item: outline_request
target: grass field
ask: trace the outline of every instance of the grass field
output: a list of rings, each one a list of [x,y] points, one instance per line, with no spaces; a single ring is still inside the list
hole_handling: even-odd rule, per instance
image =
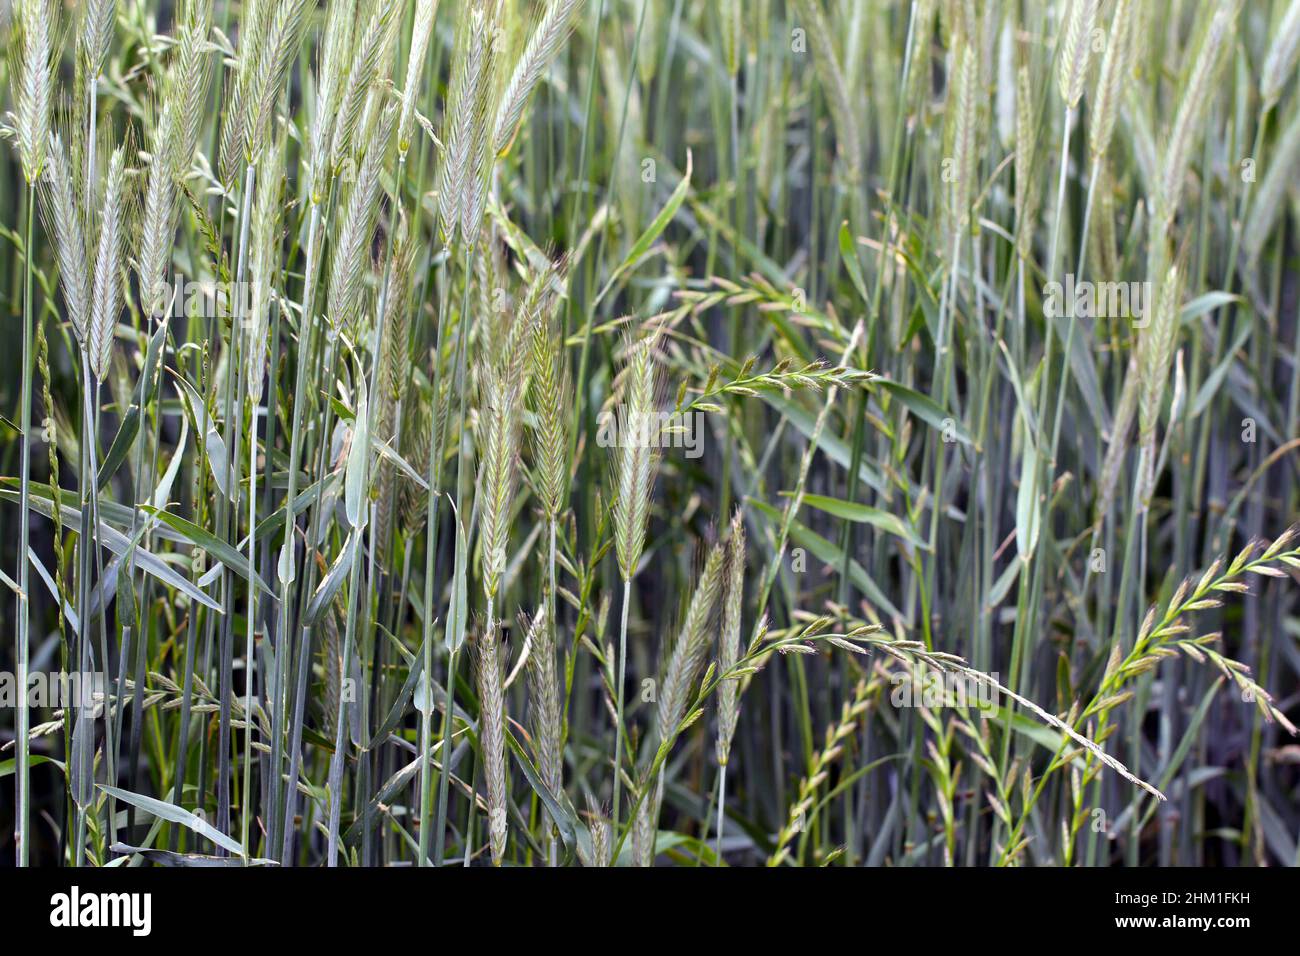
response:
[[[79,0],[3,0],[0,168],[0,591],[0,853],[21,865],[1217,866],[1300,865],[1300,284],[1300,0],[719,0]]]

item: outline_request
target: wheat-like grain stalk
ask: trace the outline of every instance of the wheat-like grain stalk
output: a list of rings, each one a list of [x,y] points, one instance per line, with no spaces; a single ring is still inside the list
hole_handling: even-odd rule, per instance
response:
[[[377,377],[375,420],[379,439],[394,449],[400,444],[400,420],[411,374],[410,321],[412,289],[411,274],[417,246],[410,236],[408,225],[404,216],[399,219],[390,260],[385,294],[382,298],[385,310],[379,356],[380,373]],[[387,558],[394,510],[399,503],[394,484],[398,470],[392,461],[382,457],[378,463],[374,545],[377,561],[382,562]]]
[[[206,4],[195,4],[194,21],[180,28],[176,55],[168,74],[159,121],[154,136],[144,203],[138,270],[142,300],[147,315],[162,318],[167,306],[164,297],[166,273],[171,256],[179,210],[176,183],[185,177],[196,149],[202,112],[201,103],[207,92]]]
[[[1171,265],[1161,284],[1154,318],[1142,332],[1139,341],[1139,360],[1140,392],[1138,401],[1140,435],[1146,469],[1145,482],[1145,494],[1150,495],[1154,478],[1155,453],[1155,433],[1161,407],[1167,388],[1178,328],[1181,285],[1177,265]]]
[[[484,596],[490,600],[496,596],[505,565],[511,515],[516,485],[519,439],[522,420],[521,369],[517,360],[503,363],[485,363],[480,369],[481,394],[478,425],[479,435],[478,513]]]
[[[53,237],[67,317],[78,342],[85,343],[90,309],[90,284],[92,275],[90,252],[83,225],[83,214],[78,201],[63,139],[58,133],[49,133],[46,166],[40,181],[40,210],[47,234]]]
[[[911,46],[908,56],[908,70],[907,83],[904,93],[904,107],[909,128],[913,128],[927,104],[931,84],[930,57],[936,0],[915,0],[912,13],[914,25]]]
[[[358,128],[365,129],[361,122],[362,112],[373,85],[381,74],[381,65],[385,55],[391,48],[391,31],[395,29],[397,5],[381,4],[373,13],[350,59],[350,67],[339,104],[332,138],[331,167],[337,171],[352,152],[354,135]]]
[[[401,112],[398,127],[398,147],[400,155],[405,156],[411,144],[416,101],[422,80],[428,46],[432,33],[438,7],[438,0],[418,0],[412,24],[412,31],[401,103]]]
[[[307,137],[307,149],[309,182],[308,195],[313,203],[321,203],[325,198],[326,188],[332,171],[330,167],[334,131],[338,118],[338,99],[350,52],[355,8],[342,0],[334,0],[329,5],[323,38],[318,49],[317,85],[312,118]]]
[[[275,102],[280,93],[282,80],[298,46],[300,28],[307,0],[279,0],[269,9],[270,0],[265,0],[258,7],[260,14],[252,20],[252,29],[247,36],[241,37],[237,73],[231,102],[223,129],[221,156],[221,179],[226,186],[232,185],[241,165],[251,165],[260,154],[265,143]]]
[[[528,41],[506,85],[494,118],[492,141],[494,152],[501,153],[506,151],[513,139],[527,103],[540,78],[557,55],[572,28],[576,13],[584,0],[549,0],[545,9],[537,19]]]
[[[720,681],[717,688],[718,723],[715,744],[715,755],[719,766],[717,799],[718,811],[716,854],[721,861],[726,815],[726,783],[731,748],[739,717],[740,675],[732,673],[739,660],[744,589],[745,549],[744,525],[741,511],[737,509],[733,517],[723,571],[718,666]]]
[[[281,211],[279,154],[276,150],[266,149],[257,165],[256,196],[250,230],[252,249],[250,260],[251,296],[249,314],[246,320],[247,343],[245,352],[248,397],[255,406],[261,399],[268,346],[268,334],[273,282],[278,262]]]
[[[735,667],[740,650],[745,564],[746,557],[744,524],[741,513],[738,509],[733,518],[727,547],[722,599],[722,610],[718,661],[719,673],[725,675]],[[739,714],[739,684],[737,679],[723,679],[718,688],[718,725],[715,751],[719,767],[727,767]]]
[[[388,392],[395,403],[404,399],[411,380],[412,357],[410,337],[413,287],[412,276],[420,246],[403,216],[398,223],[391,259],[391,267],[387,281],[386,314],[383,326],[385,345]]]
[[[629,339],[625,342],[624,391],[623,407],[617,412],[617,446],[614,450],[614,529],[616,553],[623,580],[630,581],[635,574],[644,545],[649,508],[658,464],[657,433],[652,434],[660,389],[656,361],[657,333],[637,342]]]
[[[1016,101],[1016,151],[1014,161],[1015,182],[1014,207],[1017,236],[1017,251],[1022,259],[1030,258],[1034,234],[1032,226],[1036,218],[1041,180],[1036,174],[1037,121],[1028,67],[1023,65],[1017,70]]]
[[[616,663],[614,727],[614,803],[612,829],[619,830],[619,798],[623,784],[623,710],[628,661],[628,613],[632,598],[632,582],[645,547],[646,525],[658,462],[658,420],[654,416],[659,390],[655,356],[659,333],[655,332],[638,343],[629,337],[624,343],[624,366],[621,381],[623,404],[616,412],[614,420],[617,429],[614,453],[614,544],[623,584]],[[633,824],[634,830],[643,825],[639,816]],[[647,812],[643,800],[641,812]]]
[[[363,279],[370,261],[370,245],[378,209],[381,172],[391,136],[394,115],[391,106],[380,117],[375,131],[369,136],[365,154],[345,207],[333,249],[327,302],[330,320],[336,328],[349,328],[357,316],[361,300]]]
[[[125,255],[127,228],[125,147],[119,146],[113,152],[108,166],[103,203],[101,209],[98,241],[95,262],[91,309],[86,345],[90,368],[97,381],[102,383],[107,376],[116,320],[121,303],[122,281],[121,275]]]
[[[720,544],[711,548],[687,608],[686,615],[675,642],[671,645],[661,678],[657,703],[657,727],[660,744],[667,744],[676,737],[691,700],[690,693],[698,678],[712,642],[712,617],[721,586],[726,553]],[[633,823],[633,855],[639,867],[653,864],[655,838],[665,776],[661,767],[656,779],[648,773],[643,781],[639,807]]]
[[[719,17],[722,33],[724,61],[728,74],[732,77],[738,76],[743,46],[743,30],[741,4],[740,0],[722,0],[719,9]]]
[[[252,92],[248,105],[249,112],[244,123],[243,144],[245,162],[251,163],[260,155],[266,140],[276,99],[280,96],[281,85],[289,64],[295,56],[300,38],[300,30],[307,0],[281,0],[270,23],[256,63]]]
[[[954,173],[949,192],[949,215],[954,233],[959,233],[968,222],[971,212],[970,206],[975,177],[977,112],[976,91],[978,68],[975,49],[971,43],[964,43],[960,55],[955,87],[950,96],[949,107],[956,110],[952,147]]]
[[[155,135],[155,148],[151,160],[144,202],[139,267],[139,277],[142,300],[147,316],[163,319],[168,304],[166,300],[165,275],[171,256],[174,235],[175,185],[164,157],[178,136],[174,112],[164,106]]]
[[[505,709],[496,627],[490,623],[475,643],[477,683],[480,705],[479,740],[483,763],[486,786],[490,848],[493,864],[499,866],[503,859],[508,835],[505,745],[504,737]]]
[[[1092,36],[1099,0],[1072,0],[1068,19],[1064,23],[1064,29],[1058,53],[1058,89],[1067,108],[1071,110],[1076,108],[1082,95],[1092,49]]]
[[[524,301],[524,318],[529,324],[529,346],[530,372],[528,389],[535,422],[532,438],[535,485],[544,510],[549,519],[556,520],[566,502],[569,471],[567,453],[570,445],[569,420],[564,408],[570,390],[568,370],[559,321],[559,298],[551,292],[553,283],[562,283],[563,265],[548,265],[535,275]]]
[[[438,214],[439,233],[445,247],[455,242],[460,220],[460,207],[471,136],[472,108],[471,80],[467,52],[470,32],[480,29],[484,15],[481,7],[474,5],[467,16],[459,18],[444,116],[442,139],[444,150],[439,173]]]
[[[1090,183],[1090,189],[1095,190],[1098,204],[1094,219],[1096,226],[1088,235],[1088,252],[1098,275],[1117,275],[1120,270],[1116,222],[1116,199],[1112,174],[1108,163],[1104,157],[1094,165],[1095,184]]]
[[[400,97],[394,93],[393,70],[397,52],[396,33],[399,20],[394,17],[390,21],[380,52],[379,62],[366,94],[357,129],[363,132],[373,129],[380,111],[393,101],[397,114],[400,119]]]
[[[51,72],[54,66],[51,50],[52,10],[43,3],[24,3],[12,32],[7,66],[18,112],[14,121],[18,130],[0,124],[0,136],[13,136],[18,140],[21,164],[27,186],[25,234],[22,241],[24,259],[19,384],[19,530],[17,546],[17,580],[6,578],[16,594],[14,656],[17,686],[27,687],[31,658],[30,558],[31,474],[31,420],[33,384],[32,338],[35,326],[38,358],[48,393],[47,347],[40,319],[35,318],[33,280],[35,271],[33,230],[37,184],[43,171],[46,137],[48,133]],[[31,781],[30,774],[30,711],[26,697],[17,706],[14,724],[18,747],[15,780],[16,808],[13,833],[17,866],[26,867],[30,862]],[[77,810],[77,828],[82,831],[84,816]],[[57,483],[57,471],[52,471],[52,483]],[[80,842],[74,858],[80,861]]]
[[[1212,97],[1211,89],[1221,61],[1220,54],[1233,27],[1237,10],[1235,3],[1217,9],[1201,43],[1192,58],[1193,67],[1186,83],[1174,121],[1169,133],[1156,203],[1154,216],[1167,229],[1177,211],[1190,159],[1198,141],[1200,121]]]
[[[1112,137],[1120,105],[1124,98],[1126,83],[1131,77],[1131,72],[1126,69],[1128,57],[1129,31],[1131,27],[1131,0],[1117,0],[1098,79],[1091,123],[1089,146],[1094,165],[1105,155]]]
[[[547,612],[547,605],[543,604],[530,621],[524,614],[520,615],[521,632],[527,635],[526,642],[530,649],[527,663],[528,691],[538,768],[542,781],[556,796],[562,793],[562,765],[561,742],[563,718],[556,658],[557,644],[555,627]]]
[[[222,185],[228,189],[232,187],[243,159],[251,104],[256,98],[254,91],[256,65],[269,24],[271,0],[251,0],[240,22],[238,47],[233,65],[235,73],[227,88],[229,92],[221,128],[221,138],[219,150],[219,172]]]
[[[425,462],[429,459],[431,427],[431,413],[430,402],[426,394],[416,394],[404,411],[401,449],[403,457],[410,462]],[[399,504],[400,522],[408,537],[414,539],[424,527],[427,517],[428,496],[423,489],[413,482],[403,482],[400,486]]]
[[[607,867],[611,865],[610,823],[601,812],[592,797],[588,794],[588,827],[591,843],[590,855],[582,860],[585,867]]]
[[[1130,355],[1126,368],[1099,479],[1095,513],[1094,528],[1099,528],[1109,512],[1125,455],[1128,449],[1128,441],[1137,409],[1142,380],[1138,360],[1138,351],[1134,350]]]
[[[1292,0],[1276,30],[1266,55],[1261,73],[1260,93],[1266,108],[1270,108],[1277,103],[1288,80],[1293,80],[1297,57],[1300,53],[1300,0]]]
[[[509,287],[504,251],[494,224],[488,221],[482,225],[477,245],[478,254],[473,257],[473,278],[465,288],[476,297],[474,314],[480,317],[477,330],[477,347],[480,357],[492,362],[503,362],[508,354],[508,340],[511,334],[519,334],[528,327],[527,311],[516,309],[515,299]]]
[[[715,545],[709,552],[688,606],[686,616],[666,662],[657,700],[657,720],[660,738],[665,741],[674,732],[685,715],[691,689],[700,675],[700,671],[712,643],[711,620],[721,586],[725,553],[722,545]]]
[[[480,27],[471,32],[467,69],[472,75],[466,103],[461,108],[470,111],[469,129],[470,135],[463,157],[465,164],[460,205],[461,234],[471,246],[479,234],[485,208],[492,161],[492,120],[497,89],[495,76],[500,29],[498,7],[489,6],[490,15],[480,21]]]
[[[55,16],[52,0],[20,0],[12,23],[8,59],[10,79],[15,107],[14,126],[24,176],[29,187],[37,183],[44,169],[45,153],[50,132],[50,114],[53,97],[52,85],[56,56],[53,46]]]
[[[652,806],[657,799],[653,791],[654,782],[646,782],[636,795],[640,800],[632,826],[632,862],[639,867],[651,867],[654,861],[657,838],[655,822],[656,811]]]
[[[211,25],[211,0],[199,0],[188,5],[186,22],[178,28],[177,51],[167,79],[167,100],[175,104],[180,134],[174,142],[176,151],[167,157],[173,176],[179,179],[186,175],[196,152],[204,117],[204,104],[208,96],[211,46],[207,38]]]
[[[81,27],[78,37],[78,56],[81,67],[90,81],[100,78],[111,44],[116,16],[116,0],[86,0]]]
[[[445,246],[455,243],[458,233],[468,243],[477,237],[477,227],[473,232],[462,229],[462,222],[471,219],[464,207],[468,180],[478,171],[472,167],[480,127],[484,118],[479,111],[485,101],[479,90],[485,54],[492,25],[486,5],[482,0],[475,0],[466,16],[461,18],[451,76],[443,132],[444,154],[441,168],[438,202],[440,236]]]

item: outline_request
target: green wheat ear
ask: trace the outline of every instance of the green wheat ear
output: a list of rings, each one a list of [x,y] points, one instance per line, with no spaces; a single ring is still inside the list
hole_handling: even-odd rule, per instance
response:
[[[1058,91],[1069,110],[1076,108],[1082,96],[1092,49],[1092,33],[1098,6],[1098,0],[1070,0],[1070,13],[1060,40],[1058,54]]]
[[[113,151],[109,162],[99,220],[99,232],[94,261],[94,276],[91,295],[91,313],[86,332],[85,347],[91,372],[100,383],[107,377],[118,312],[121,302],[121,272],[125,261],[128,226],[127,212],[125,148],[119,147]]]
[[[562,262],[548,265],[535,274],[521,305],[518,321],[527,322],[528,334],[529,381],[528,390],[535,423],[532,433],[535,484],[545,513],[552,520],[556,519],[564,508],[568,493],[569,471],[570,421],[564,407],[571,390],[566,351],[563,347],[560,308],[563,302],[554,290],[566,281],[566,266]]]
[[[490,847],[493,864],[499,866],[503,862],[508,837],[505,749],[505,713],[498,633],[490,622],[488,628],[475,640],[477,684],[480,704],[480,747],[484,763]]]
[[[480,390],[477,429],[479,468],[477,479],[479,531],[484,597],[490,600],[495,597],[506,565],[508,539],[517,482],[519,444],[522,422],[521,365],[517,360],[502,363],[484,362],[479,369]]]
[[[47,142],[50,134],[53,99],[53,74],[57,65],[54,44],[56,29],[54,0],[23,0],[15,6],[10,27],[10,47],[8,52],[9,76],[15,112],[13,128],[25,180],[30,187],[39,181],[44,170]]]
[[[718,665],[720,672],[725,674],[734,668],[741,649],[741,630],[743,609],[746,553],[744,525],[742,514],[738,509],[731,523],[725,559]],[[716,756],[720,766],[727,766],[738,720],[740,691],[738,679],[723,679],[718,688],[718,725],[716,745]]]
[[[651,498],[658,465],[657,434],[648,434],[654,430],[662,384],[657,362],[658,333],[653,333],[639,340],[629,337],[624,340],[624,364],[621,375],[622,389],[622,406],[611,412],[617,431],[617,447],[613,449],[615,496],[613,506],[615,546],[620,570],[625,581],[634,577],[644,545]]]

